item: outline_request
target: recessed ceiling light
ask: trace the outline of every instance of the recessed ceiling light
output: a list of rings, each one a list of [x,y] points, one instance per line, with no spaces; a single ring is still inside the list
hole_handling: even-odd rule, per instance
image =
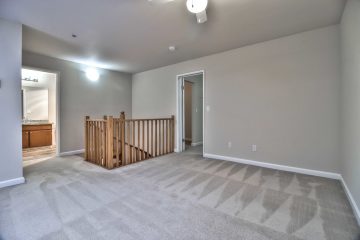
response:
[[[98,73],[97,69],[93,68],[89,68],[87,69],[86,70],[86,75],[89,80],[93,81],[97,81],[99,78],[99,71]]]
[[[174,46],[169,46],[169,50],[173,52],[174,51],[176,50],[176,47]]]

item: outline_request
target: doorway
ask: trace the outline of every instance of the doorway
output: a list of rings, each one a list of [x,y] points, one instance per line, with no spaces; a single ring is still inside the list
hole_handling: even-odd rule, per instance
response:
[[[200,151],[203,155],[204,149],[204,79],[204,71],[200,71],[191,73],[179,75],[177,77],[177,113],[178,117],[177,132],[177,148],[178,152],[193,150]]]
[[[59,116],[58,112],[59,108],[58,79],[58,73],[45,70],[22,67],[22,86],[21,90],[22,102],[22,147],[23,165],[26,166],[35,163],[53,158],[59,154]]]

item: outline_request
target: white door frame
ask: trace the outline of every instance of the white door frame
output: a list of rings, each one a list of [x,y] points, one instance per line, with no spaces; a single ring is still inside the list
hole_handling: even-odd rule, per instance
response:
[[[54,71],[42,68],[31,67],[24,65],[23,64],[22,69],[25,69],[39,71],[49,73],[56,74],[56,156],[60,156],[60,112],[60,72],[56,71]]]
[[[185,77],[202,74],[203,78],[203,119],[202,117],[203,125],[203,154],[204,156],[205,148],[205,113],[205,71],[203,70],[198,70],[200,71],[196,71],[177,75],[176,78],[176,95],[177,113],[176,136],[177,142],[175,151],[178,152],[182,152],[183,150],[183,140],[184,130],[183,125],[184,127],[183,121],[184,123],[183,108],[184,104],[182,84],[184,76]]]

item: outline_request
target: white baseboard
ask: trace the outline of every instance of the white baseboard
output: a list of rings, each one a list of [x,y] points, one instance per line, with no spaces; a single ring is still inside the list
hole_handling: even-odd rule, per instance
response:
[[[351,205],[355,216],[357,220],[359,227],[360,225],[360,212],[359,207],[358,207],[356,202],[351,193],[350,190],[342,176],[340,180],[345,190],[347,196]]]
[[[204,158],[209,158],[221,160],[231,161],[244,164],[256,166],[273,169],[284,171],[292,172],[322,177],[334,179],[341,180],[341,175],[337,173],[328,172],[315,170],[300,168],[283,165],[274,164],[251,160],[242,159],[233,157],[224,156],[212,154],[204,153]]]
[[[21,178],[9,179],[11,180],[1,181],[0,184],[0,188],[2,188],[16,185],[25,183],[25,178],[23,177],[19,177]]]
[[[85,151],[85,149],[82,149],[80,150],[71,151],[67,152],[63,152],[59,154],[60,157],[67,156],[68,156],[84,153]]]
[[[191,143],[191,146],[196,146],[203,145],[203,142],[198,142],[194,143]]]

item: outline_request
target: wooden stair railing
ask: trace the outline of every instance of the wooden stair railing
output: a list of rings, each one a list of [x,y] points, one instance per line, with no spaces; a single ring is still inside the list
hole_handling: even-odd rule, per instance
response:
[[[106,168],[111,169],[123,166],[174,152],[175,122],[174,115],[170,118],[146,119],[125,119],[125,114],[123,111],[118,118],[109,117],[105,116],[104,119],[92,120],[89,116],[85,117],[85,160],[92,163]]]

